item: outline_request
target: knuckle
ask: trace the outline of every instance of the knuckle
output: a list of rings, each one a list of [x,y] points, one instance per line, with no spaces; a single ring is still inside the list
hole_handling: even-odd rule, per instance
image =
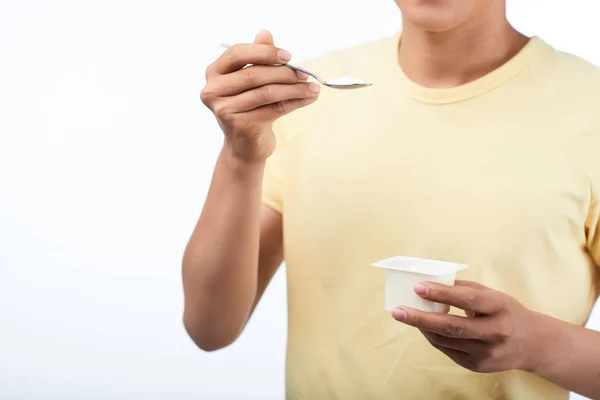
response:
[[[479,299],[479,296],[476,290],[468,290],[465,295],[464,302],[469,306],[474,306],[478,303]]]
[[[207,106],[209,106],[216,98],[217,97],[209,88],[205,87],[200,93],[200,98],[203,104]]]
[[[455,322],[456,321],[450,320],[446,322],[445,323],[443,327],[443,332],[449,336],[454,337],[460,337],[464,335],[464,333],[465,329],[463,324]]]
[[[218,103],[213,106],[213,112],[216,117],[220,119],[225,120],[229,119],[232,114],[230,106],[226,103],[222,102]]]
[[[270,103],[272,98],[272,95],[271,90],[268,85],[267,85],[260,87],[259,94],[259,95],[262,101],[264,101],[266,103]]]
[[[501,309],[512,309],[514,304],[515,300],[506,296],[501,293],[496,291],[492,291],[490,294],[491,300],[492,298],[494,302],[499,305]]]
[[[492,336],[492,340],[496,341],[497,342],[504,342],[508,340],[509,338],[513,336],[513,332],[510,324],[501,324],[496,330],[494,334]]]
[[[287,110],[287,102],[283,101],[278,101],[280,102],[273,103],[272,106],[274,110],[275,111],[280,114],[285,114]]]
[[[244,78],[247,83],[251,85],[251,86],[256,85],[260,78],[260,75],[255,68],[250,67],[245,69],[245,74]]]

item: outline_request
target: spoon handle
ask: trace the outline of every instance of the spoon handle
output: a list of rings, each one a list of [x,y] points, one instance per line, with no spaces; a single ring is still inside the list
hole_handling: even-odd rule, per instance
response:
[[[287,67],[293,70],[301,72],[312,77],[316,80],[322,84],[326,84],[326,82],[318,76],[315,74],[305,69],[288,63],[289,64],[285,64]]]
[[[323,84],[327,83],[325,81],[315,74],[303,68],[287,63],[288,64],[284,64],[284,65],[293,70],[301,72],[312,77],[322,84]],[[229,48],[233,46],[226,44],[221,44],[221,46],[225,48]]]

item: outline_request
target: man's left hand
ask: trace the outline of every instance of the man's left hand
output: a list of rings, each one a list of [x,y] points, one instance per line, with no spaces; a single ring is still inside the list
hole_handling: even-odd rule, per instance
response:
[[[436,283],[426,282],[415,286],[415,292],[424,299],[453,306],[465,310],[466,316],[426,312],[402,306],[395,308],[392,314],[396,320],[418,328],[431,344],[461,366],[476,372],[498,372],[513,369],[533,371],[536,367],[545,345],[540,333],[547,329],[551,329],[551,319],[528,309],[510,296],[473,282],[463,281],[456,281],[454,287]]]

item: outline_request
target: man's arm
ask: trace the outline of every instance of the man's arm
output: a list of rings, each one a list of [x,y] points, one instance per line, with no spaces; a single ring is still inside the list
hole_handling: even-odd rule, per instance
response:
[[[201,215],[184,254],[183,263],[183,281],[185,297],[184,325],[195,343],[204,350],[216,350],[233,342],[241,332],[262,294],[283,258],[282,231],[282,218],[279,213],[261,205],[262,182],[267,159],[275,150],[275,138],[272,128],[273,122],[282,116],[317,101],[319,88],[318,84],[305,82],[308,77],[283,66],[292,57],[289,53],[274,46],[272,35],[263,31],[257,35],[254,43],[236,45],[229,49],[207,69],[207,83],[201,94],[202,101],[214,114],[225,136],[224,146],[216,165],[210,189]]]
[[[548,322],[544,325],[547,330],[544,341],[546,342],[545,351],[541,356],[533,372],[560,386],[593,399],[600,399],[600,332],[595,331],[554,319],[549,317],[545,317]]]
[[[226,146],[217,162],[211,187],[202,213],[184,254],[183,267],[183,278],[185,298],[184,324],[189,334],[198,346],[207,351],[219,349],[232,343],[241,332],[269,282],[283,260],[282,231],[282,219],[280,214],[261,204],[261,183],[265,164],[245,165],[232,158]]]

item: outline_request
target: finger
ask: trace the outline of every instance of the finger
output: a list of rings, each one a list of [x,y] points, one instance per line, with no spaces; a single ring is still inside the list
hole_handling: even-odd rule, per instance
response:
[[[272,34],[269,31],[265,30],[261,30],[256,36],[254,42],[254,44],[262,44],[274,46],[274,42]]]
[[[216,60],[207,70],[207,76],[210,77],[220,74],[227,74],[240,69],[250,64],[269,65],[279,65],[287,63],[291,58],[290,53],[282,49],[277,48],[273,46],[264,44],[237,44],[226,50],[219,59]]]
[[[392,316],[399,321],[416,328],[452,338],[471,339],[478,339],[490,341],[495,337],[488,326],[483,320],[438,313],[426,312],[406,307],[398,307],[393,311]]]
[[[288,114],[298,109],[309,105],[315,102],[319,98],[315,95],[314,97],[302,99],[287,100],[263,106],[250,112],[249,118],[256,118],[256,120],[274,120],[281,116]]]
[[[476,289],[485,290],[492,290],[492,289],[476,282],[463,280],[455,280],[454,286],[458,286],[469,287]]]
[[[284,66],[252,66],[229,74],[217,76],[208,83],[205,90],[215,94],[219,97],[233,96],[261,86],[277,83],[284,84],[291,84],[306,81],[305,77],[301,77],[291,69]]]
[[[478,340],[452,338],[427,331],[421,329],[421,332],[430,343],[439,346],[467,353],[473,355],[483,354],[486,343]]]
[[[501,310],[505,305],[502,299],[496,295],[496,291],[476,289],[471,287],[461,286],[450,286],[433,282],[424,282],[415,286],[415,292],[422,297],[433,302],[447,304],[467,311],[471,311],[482,314],[494,314]]]
[[[317,97],[320,86],[315,83],[299,83],[295,84],[272,84],[259,87],[243,93],[230,99],[234,102],[231,107],[232,112],[246,112],[270,104],[277,103],[288,100],[310,98]]]
[[[439,350],[454,360],[469,356],[469,354],[463,351],[454,349],[448,347],[442,346],[436,343],[430,342],[431,345],[435,348]]]
[[[444,354],[453,361],[460,366],[469,370],[473,364],[473,358],[470,354],[457,350],[437,345],[438,344],[431,343],[432,346]]]
[[[476,282],[463,280],[455,280],[454,286],[459,286],[470,287],[474,289],[487,290],[494,290],[492,289]],[[465,310],[465,315],[468,317],[472,318],[476,318],[481,316],[485,314],[483,314],[467,310]]]

